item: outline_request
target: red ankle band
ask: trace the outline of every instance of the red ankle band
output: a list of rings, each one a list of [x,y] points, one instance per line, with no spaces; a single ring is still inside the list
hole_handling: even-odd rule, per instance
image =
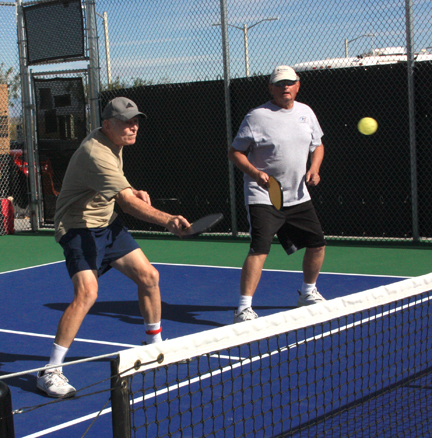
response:
[[[146,331],[146,334],[149,335],[155,335],[161,333],[162,329],[162,327],[158,328],[160,329],[154,330],[150,330]]]

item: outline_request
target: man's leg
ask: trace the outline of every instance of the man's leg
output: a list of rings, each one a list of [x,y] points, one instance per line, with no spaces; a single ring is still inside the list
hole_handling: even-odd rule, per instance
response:
[[[262,271],[267,255],[268,254],[258,254],[249,254],[244,262],[241,274],[240,290],[241,294],[239,300],[239,305],[234,315],[234,323],[241,322],[247,320],[255,319],[259,316],[252,310],[252,298],[259,283],[261,277]]]
[[[59,365],[59,367],[39,372],[37,378],[37,387],[52,397],[61,398],[70,397],[74,395],[76,391],[74,387],[69,384],[67,378],[63,375],[61,366],[68,350],[78,332],[83,320],[96,300],[98,292],[98,285],[97,272],[92,270],[78,271],[72,278],[72,282],[74,287],[74,299],[70,305],[66,309],[59,322],[57,331],[48,366],[55,365]]]
[[[265,261],[267,257],[267,254],[249,254],[246,259],[243,265],[241,275],[241,281],[240,288],[242,296],[253,296],[258,285],[261,277],[262,271]]]
[[[159,286],[159,272],[152,266],[147,258],[144,254],[141,249],[136,249],[117,260],[110,265],[115,268],[132,280],[138,287],[138,297],[140,310],[146,324],[147,342],[157,342],[161,340],[161,329],[160,325],[161,319],[161,298]]]
[[[298,306],[302,306],[314,304],[325,300],[318,291],[316,287],[316,283],[324,260],[325,252],[325,247],[311,248],[306,248],[303,260],[303,276],[304,278],[302,286],[299,292]]]
[[[72,302],[65,311],[59,323],[55,340],[56,344],[66,348],[70,347],[86,315],[97,299],[98,291],[98,286],[97,271],[85,270],[76,273],[72,278],[72,282],[74,286],[74,292],[75,296]]]
[[[311,248],[306,248],[303,260],[303,268],[304,282],[310,284],[316,284],[324,259],[325,255],[325,247]]]

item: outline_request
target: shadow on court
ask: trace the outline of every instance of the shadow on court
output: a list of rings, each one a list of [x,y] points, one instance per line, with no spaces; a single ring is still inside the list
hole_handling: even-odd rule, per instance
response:
[[[202,315],[210,312],[234,312],[234,308],[226,306],[215,306],[184,304],[172,304],[162,301],[162,315],[164,320],[179,323],[201,325],[213,327],[221,327],[226,325],[213,320],[203,318]],[[123,323],[143,325],[143,320],[140,313],[137,300],[129,301],[104,301],[96,302],[88,313],[89,315],[113,318]],[[272,310],[276,312],[289,310],[295,308],[294,306],[260,306],[258,305],[253,308],[258,311]],[[52,310],[57,310],[63,312],[70,303],[47,303],[43,305]]]

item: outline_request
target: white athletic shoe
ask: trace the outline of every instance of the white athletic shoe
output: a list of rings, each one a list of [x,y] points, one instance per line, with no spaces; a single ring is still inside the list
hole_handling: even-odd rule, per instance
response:
[[[298,307],[306,306],[316,304],[327,300],[318,292],[317,288],[314,288],[311,292],[306,294],[302,294],[300,290],[298,290],[299,295],[300,295],[298,299]]]
[[[74,396],[76,392],[76,389],[68,383],[68,379],[67,379],[59,368],[55,368],[45,371],[39,371],[37,375],[37,387],[51,397],[58,398],[66,398]]]
[[[253,310],[250,306],[239,313],[234,312],[234,323],[237,323],[249,320],[253,320],[257,318],[258,318],[258,316]]]

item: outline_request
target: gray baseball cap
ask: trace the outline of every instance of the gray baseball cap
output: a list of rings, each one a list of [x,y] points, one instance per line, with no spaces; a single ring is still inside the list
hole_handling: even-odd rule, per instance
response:
[[[125,97],[117,97],[110,101],[106,106],[102,114],[102,119],[108,119],[113,117],[118,119],[122,121],[126,121],[136,116],[141,116],[146,118],[145,114],[139,111],[137,105],[131,100]]]

